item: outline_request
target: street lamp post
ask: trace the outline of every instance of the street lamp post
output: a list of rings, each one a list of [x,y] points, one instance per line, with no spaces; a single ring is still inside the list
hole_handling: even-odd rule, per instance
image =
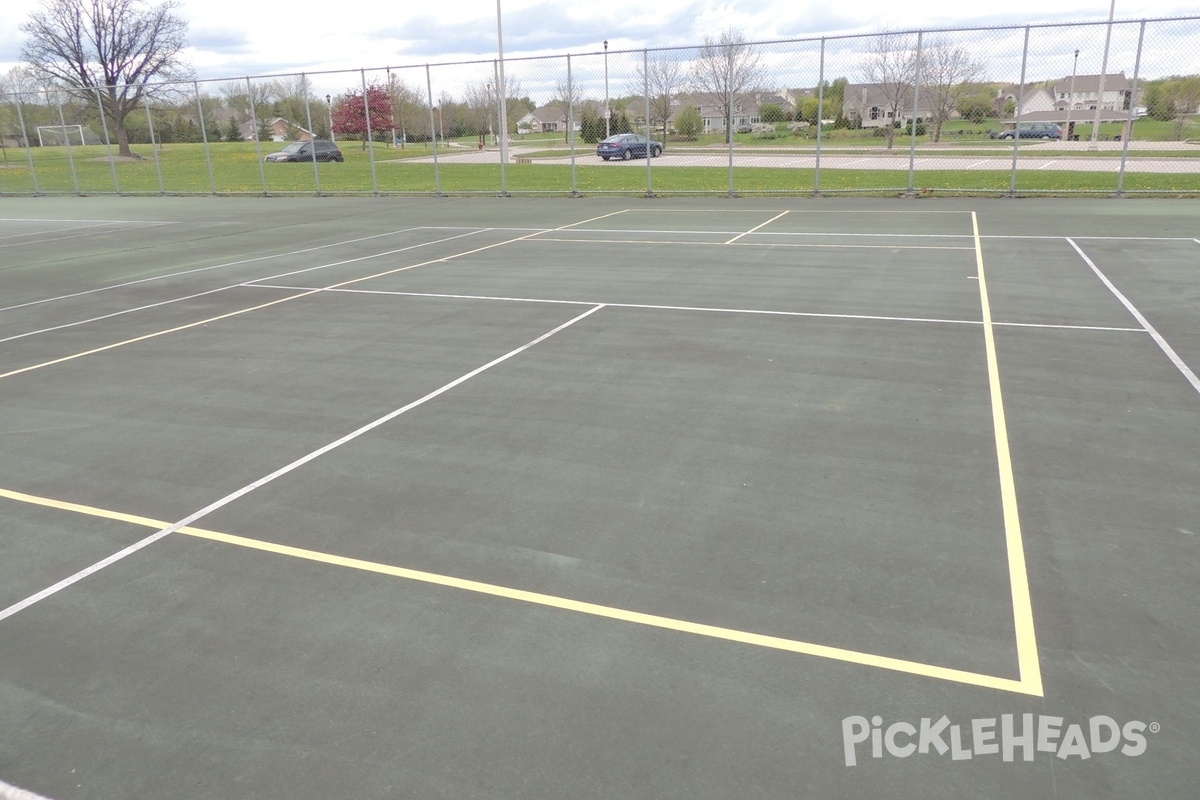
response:
[[[331,95],[327,94],[326,96],[330,135],[331,141],[336,143],[336,139],[333,127],[332,110],[331,99],[332,101]]]
[[[1077,66],[1080,49],[1074,50],[1074,61],[1072,75],[1070,84],[1068,102],[1066,112],[1066,122],[1064,134],[1069,142],[1071,139],[1071,112],[1074,101],[1075,82],[1077,71]]]
[[[604,116],[605,120],[605,139],[611,135],[610,126],[609,89],[608,62],[608,41],[604,40],[603,44],[604,52],[605,90]]]

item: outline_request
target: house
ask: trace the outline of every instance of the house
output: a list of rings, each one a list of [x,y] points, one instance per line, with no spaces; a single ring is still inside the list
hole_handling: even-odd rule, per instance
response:
[[[858,120],[863,128],[877,128],[899,123],[903,127],[914,116],[913,109],[914,92],[912,87],[903,87],[897,84],[847,84],[844,92],[842,114],[844,118]],[[924,96],[918,92],[916,114],[917,119],[925,119],[932,115],[932,107],[928,101],[928,92]]]
[[[1128,109],[1132,94],[1130,84],[1123,71],[1115,74],[1106,74],[1104,78],[1103,97],[1100,96],[1100,75],[1079,75],[1055,83],[1052,90],[1054,106],[1057,110],[1094,110],[1098,107],[1105,110],[1119,110]]]
[[[560,103],[551,103],[539,107],[521,117],[517,123],[517,133],[565,133],[567,129],[568,108]],[[570,109],[574,131],[578,132],[581,128],[581,117],[587,109],[597,116],[602,116],[603,104],[592,100],[588,100],[576,104],[573,109]]]
[[[1036,84],[1025,84],[1023,93],[1020,84],[1011,84],[997,89],[993,99],[993,106],[997,117],[1010,117],[1014,114],[1017,103],[1021,103],[1022,119],[1028,114],[1055,110],[1054,98],[1050,90]],[[1011,103],[1012,111],[1005,113]]]

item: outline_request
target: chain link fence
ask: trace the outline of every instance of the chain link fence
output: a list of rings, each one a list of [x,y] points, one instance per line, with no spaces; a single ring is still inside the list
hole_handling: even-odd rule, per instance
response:
[[[87,89],[7,85],[0,99],[0,195],[78,194],[249,195],[326,194],[517,195],[845,194],[1200,195],[1200,16],[1152,20],[897,32],[752,43],[732,33],[694,47],[591,52],[550,57],[463,62]],[[612,151],[597,155],[598,141],[619,136]]]

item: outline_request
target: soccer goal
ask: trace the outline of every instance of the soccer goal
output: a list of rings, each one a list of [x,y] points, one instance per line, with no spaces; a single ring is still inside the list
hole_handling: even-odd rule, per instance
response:
[[[63,146],[67,145],[76,146],[98,143],[98,138],[84,125],[50,125],[48,126],[37,126],[37,133],[40,146]]]

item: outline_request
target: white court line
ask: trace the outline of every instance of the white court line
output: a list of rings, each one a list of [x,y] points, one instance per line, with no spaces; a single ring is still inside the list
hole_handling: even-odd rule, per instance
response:
[[[125,309],[107,314],[1,338],[0,344],[32,336],[51,332],[164,306],[242,287],[247,283],[243,282],[155,303]],[[254,282],[279,279],[314,271],[401,253],[427,246],[448,242],[480,233],[485,231],[472,231],[467,233],[384,252],[320,265],[251,280]]]
[[[7,243],[0,245],[0,249],[5,248],[27,246],[44,244],[48,242],[55,243],[70,239],[94,236],[102,232],[94,230],[86,230],[85,232],[69,235],[54,236],[49,238],[28,240],[24,241]],[[97,228],[110,227],[101,233],[116,233],[124,229],[115,229],[108,225],[102,225]],[[53,231],[47,231],[22,235],[26,236],[43,236]],[[151,223],[139,227],[146,228],[160,226],[168,223]],[[82,230],[77,227],[64,230]]]
[[[1149,321],[1115,286],[1072,239],[1068,238],[1066,240],[1110,291],[1127,309],[1156,343],[1169,359],[1199,394],[1200,392],[1200,379],[1183,360]]]
[[[1037,171],[1038,170],[1046,169],[1059,162],[1056,160],[1052,160],[1047,162],[1041,166],[1037,167]]]
[[[778,214],[770,219],[751,229],[737,235],[725,242],[725,244],[732,244],[742,237],[753,233],[775,221],[785,216],[791,212],[785,211]]]
[[[19,788],[0,780],[0,800],[50,800],[47,798],[30,791]]]
[[[84,291],[77,292],[4,307],[0,307],[0,312],[97,293],[155,281],[177,277],[265,260],[290,257],[329,248],[390,236],[422,229],[415,227],[322,245],[287,252],[249,258],[177,272],[149,277]]]
[[[879,237],[946,238],[965,238],[973,241],[974,237],[969,234],[899,233],[869,233],[797,232],[793,233],[773,232],[761,232],[763,236]],[[711,235],[736,235],[738,231],[655,230],[607,229],[591,228],[588,232],[633,234],[640,233],[683,235],[701,233]],[[1184,236],[1170,237],[1130,236],[1098,236],[1085,235],[1071,237],[1078,240],[1147,241],[1186,241],[1200,243],[1200,239]],[[1025,235],[981,234],[979,238],[985,240],[1048,240],[1061,241],[1068,237],[1061,235]],[[795,214],[829,213],[970,213],[961,211],[896,212],[796,211]],[[494,227],[489,229],[502,232],[513,231],[546,230],[541,228],[507,227]],[[463,229],[467,226],[424,226],[420,229],[441,230],[452,230]],[[670,209],[654,211],[654,213],[673,213]]]
[[[122,223],[102,222],[96,222],[95,224],[83,225],[76,225],[68,227],[45,230],[39,230],[20,233],[7,234],[0,237],[0,239],[6,239],[35,236],[40,236],[67,231],[77,231],[101,227],[108,227]]]
[[[862,249],[915,250],[973,250],[971,246],[935,245],[865,244],[843,243],[839,244],[829,243],[750,242],[740,242],[733,240],[725,242],[709,241],[628,238],[624,239],[571,238],[539,237],[526,239],[529,241],[580,244],[618,244],[690,246],[699,247],[724,247],[728,246],[741,247]],[[632,233],[643,233],[639,231]]]
[[[983,320],[973,320],[897,317],[769,310],[682,306],[570,300],[514,297],[356,289],[322,289],[318,287],[297,287],[251,283],[243,284],[245,288],[290,289],[320,293],[324,292],[447,299],[556,304],[590,306],[597,305],[613,308],[625,308],[670,311],[727,313],[754,315],[802,317],[878,321],[981,325]],[[993,326],[998,326],[1113,332],[1145,333],[1144,329],[1135,327],[1090,326],[1042,323],[992,322]]]
[[[971,169],[975,167],[983,164],[987,164],[991,163],[992,159],[984,159],[965,166],[965,169]]]
[[[426,403],[491,368],[508,360],[604,308],[604,305],[595,305],[583,313],[524,344],[444,385],[420,398],[377,419],[237,490],[147,537],[0,611],[0,622],[121,560],[220,509],[232,502],[376,428]]]
[[[92,223],[133,225],[148,224],[161,225],[180,224],[177,222],[162,220],[118,220],[80,219],[56,218],[52,219],[32,218],[0,218],[0,222],[59,223]]]

